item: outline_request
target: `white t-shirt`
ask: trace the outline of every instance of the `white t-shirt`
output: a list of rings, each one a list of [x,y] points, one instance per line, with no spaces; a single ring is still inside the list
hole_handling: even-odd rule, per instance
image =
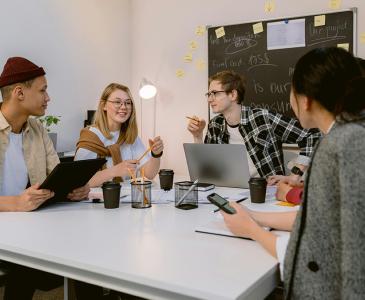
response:
[[[290,234],[286,235],[280,236],[277,236],[276,244],[276,248],[277,258],[279,263],[280,275],[282,281],[284,278],[283,271],[284,273],[284,263],[287,247],[289,242]]]
[[[227,126],[228,132],[230,136],[229,140],[229,144],[241,144],[245,146],[242,136],[239,131],[238,126],[239,125],[231,127],[227,122]],[[260,177],[260,176],[251,158],[248,153],[249,152],[246,152],[247,154],[248,163],[249,167],[249,172],[251,177]]]
[[[23,133],[18,134],[11,132],[9,134],[9,143],[4,155],[3,180],[1,188],[0,195],[5,196],[13,196],[21,194],[25,189],[27,185],[28,181],[28,172],[25,161],[23,151]]]
[[[138,159],[141,157],[146,150],[146,148],[143,143],[138,136],[133,144],[122,144],[120,147],[121,156],[123,161],[125,160]],[[105,147],[112,145],[116,143],[119,137],[119,131],[111,132],[112,138],[108,139],[102,134],[100,130],[95,127],[90,127],[89,130],[96,134],[101,141]],[[86,149],[80,147],[75,155],[75,160],[93,159],[97,157],[96,153]],[[140,162],[137,169],[141,168],[151,157],[151,153],[148,153]],[[113,167],[113,162],[111,157],[107,157],[107,168]],[[130,177],[125,177],[122,179],[127,179]]]

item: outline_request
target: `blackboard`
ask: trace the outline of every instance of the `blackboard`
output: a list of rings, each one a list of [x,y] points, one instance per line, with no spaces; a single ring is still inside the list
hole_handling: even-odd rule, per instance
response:
[[[208,27],[208,70],[209,76],[224,70],[233,70],[246,76],[247,86],[244,104],[248,106],[266,108],[272,111],[281,113],[293,117],[289,102],[291,79],[297,59],[310,50],[319,47],[339,46],[337,44],[348,44],[350,52],[354,53],[354,34],[356,22],[356,9],[329,13],[277,19],[224,26],[225,36],[218,38],[215,30],[223,26]],[[281,24],[292,24],[296,22],[304,22],[305,34],[303,38],[303,46],[283,49],[268,50],[268,38],[267,33],[268,23],[271,29],[273,22],[281,22]],[[315,16],[325,15],[325,25],[319,26],[314,26]],[[254,34],[253,25],[262,22],[263,32]]]

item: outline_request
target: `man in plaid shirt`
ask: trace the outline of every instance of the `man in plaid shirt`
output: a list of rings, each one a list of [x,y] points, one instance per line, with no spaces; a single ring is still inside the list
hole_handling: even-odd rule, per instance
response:
[[[243,105],[245,90],[245,80],[241,75],[232,71],[224,71],[212,76],[209,80],[209,91],[206,95],[211,108],[213,112],[219,114],[209,122],[207,133],[204,140],[204,143],[219,144],[244,144],[247,150],[250,175],[255,176],[267,177],[273,175],[285,175],[285,169],[283,163],[283,158],[282,143],[298,144],[300,148],[300,153],[296,160],[296,164],[304,167],[308,165],[316,143],[321,136],[320,132],[316,129],[305,130],[300,125],[298,120],[275,113],[269,111],[265,109],[255,108],[251,108]],[[203,143],[203,133],[206,124],[205,120],[194,116],[193,120],[189,120],[188,129],[192,134],[196,143]]]

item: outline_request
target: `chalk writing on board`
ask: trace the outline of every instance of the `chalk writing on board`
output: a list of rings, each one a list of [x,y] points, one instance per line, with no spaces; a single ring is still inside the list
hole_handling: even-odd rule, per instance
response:
[[[318,45],[324,43],[326,43],[330,41],[334,41],[341,40],[347,38],[346,33],[349,29],[349,25],[347,21],[344,21],[343,23],[332,25],[328,25],[320,27],[316,27],[312,24],[309,25],[308,42],[308,46]]]
[[[264,108],[289,116],[294,117],[289,101],[290,95],[290,84],[296,62],[303,54],[316,47],[326,47],[344,44],[348,45],[349,51],[353,51],[354,25],[354,11],[347,10],[341,12],[325,13],[325,24],[315,27],[314,21],[316,16],[320,16],[324,13],[319,13],[306,16],[265,21],[258,21],[241,24],[224,25],[225,35],[220,38],[216,37],[215,30],[221,26],[208,28],[208,75],[211,76],[223,70],[232,70],[241,74],[246,77],[245,105]],[[280,43],[284,48],[268,50],[268,23],[280,22],[278,40],[282,37],[279,35],[284,32],[287,39]],[[253,25],[262,23],[264,31],[256,34],[253,31]],[[294,32],[303,31],[303,24],[305,24],[305,32],[300,34],[301,39],[297,41],[298,35]],[[294,45],[299,47],[289,48]],[[291,25],[295,23],[297,27]]]
[[[261,37],[259,36],[261,35],[256,35],[252,33],[247,33],[243,35],[237,35],[235,34],[231,37],[224,36],[223,39],[218,39],[212,36],[210,36],[209,42],[211,45],[228,44],[225,49],[225,54],[229,55],[236,54],[256,46],[258,43],[257,38]]]
[[[278,65],[276,64],[270,63],[270,61],[268,53],[264,52],[265,53],[254,54],[250,55],[248,61],[248,66],[247,71],[251,71],[253,68],[260,67],[270,66],[274,67],[278,67]]]
[[[277,101],[270,103],[259,103],[256,101],[245,101],[245,105],[249,106],[253,108],[261,108],[269,110],[273,112],[284,114],[289,111],[291,111],[291,107],[289,102],[285,99]]]
[[[235,54],[248,49],[256,46],[257,45],[257,41],[254,39],[247,38],[241,37],[242,38],[238,39],[230,44],[226,47],[225,52],[227,54]]]

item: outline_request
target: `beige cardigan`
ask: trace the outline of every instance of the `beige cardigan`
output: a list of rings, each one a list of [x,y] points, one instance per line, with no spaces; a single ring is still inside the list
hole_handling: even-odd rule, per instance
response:
[[[27,167],[30,184],[32,185],[36,183],[42,183],[48,175],[59,162],[59,159],[52,142],[42,124],[37,120],[33,118],[29,118],[24,127],[23,132],[23,150],[25,162]],[[9,140],[9,134],[11,130],[11,127],[0,110],[0,185],[2,184],[5,152],[8,146]]]

